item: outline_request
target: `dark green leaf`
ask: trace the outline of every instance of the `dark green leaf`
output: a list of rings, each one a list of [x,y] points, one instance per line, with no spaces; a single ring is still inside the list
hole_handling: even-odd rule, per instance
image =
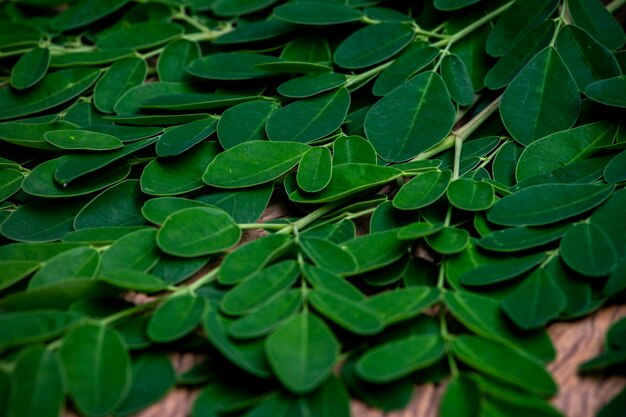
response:
[[[457,55],[451,54],[444,57],[441,63],[441,76],[444,81],[452,99],[461,106],[467,106],[473,103],[474,97],[474,92],[471,80],[468,71],[463,62]]]
[[[95,87],[94,94],[94,104],[97,109],[105,113],[111,113],[115,104],[122,95],[131,88],[143,83],[147,74],[147,64],[143,59],[137,58],[127,58],[115,62],[98,82]]]
[[[374,310],[364,303],[351,300],[335,293],[324,289],[315,289],[308,292],[308,299],[313,307],[325,317],[351,332],[360,335],[370,335],[378,333],[383,329],[384,323]]]
[[[159,56],[157,63],[157,73],[160,81],[165,82],[184,82],[188,76],[184,68],[200,56],[200,49],[197,43],[188,41],[183,39],[179,39],[167,44]]]
[[[131,374],[130,359],[123,341],[117,332],[101,325],[91,324],[86,324],[75,329],[63,339],[60,351],[60,355],[69,392],[75,405],[79,411],[88,415],[103,416],[112,412],[123,401],[131,386]]]
[[[447,195],[451,204],[456,207],[463,210],[473,211],[488,210],[495,202],[494,188],[489,184],[485,182],[481,182],[467,178],[461,178],[451,182],[447,190]]]
[[[168,216],[180,210],[192,207],[202,207],[207,205],[200,201],[192,200],[184,198],[174,197],[158,197],[148,200],[141,208],[141,212],[146,219],[155,224],[160,225],[165,221]]]
[[[97,0],[93,1],[81,0],[70,7],[62,13],[50,20],[50,26],[54,29],[64,31],[76,29],[87,25],[105,17],[110,14],[114,13],[128,3],[130,0]]]
[[[611,50],[620,48],[626,40],[626,36],[622,27],[600,1],[596,0],[573,0],[568,3],[568,8],[572,18],[577,26],[581,27],[597,40]]]
[[[613,185],[593,184],[544,184],[523,189],[498,201],[487,214],[488,219],[493,223],[512,226],[534,226],[550,224],[582,213],[595,207],[603,202],[612,194],[614,189]]]
[[[498,252],[513,252],[538,247],[555,241],[561,238],[569,228],[571,224],[557,224],[539,228],[520,227],[508,228],[494,231],[484,236],[477,241],[478,245],[486,249]]]
[[[151,340],[158,342],[170,342],[179,339],[194,330],[202,320],[207,308],[207,304],[205,298],[189,293],[167,299],[164,303],[159,306],[151,317],[148,324],[147,333]]]
[[[275,8],[274,12],[278,18],[291,23],[307,25],[328,25],[346,23],[362,19],[362,14],[358,11],[347,5],[339,3],[327,3],[322,7],[315,2],[306,1],[300,2],[293,2],[285,4]]]
[[[121,148],[123,145],[121,140],[114,136],[108,134],[93,132],[82,130],[55,130],[44,133],[44,140],[59,148],[69,150],[106,151]]]
[[[423,286],[416,286],[414,287],[382,292],[368,299],[365,304],[375,312],[384,322],[387,325],[414,317],[439,300],[439,291]]]
[[[265,133],[265,124],[270,116],[277,108],[277,104],[271,101],[265,101],[259,100],[238,104],[224,111],[217,124],[217,133],[219,141],[224,149],[229,149],[241,143],[251,141],[259,141],[268,139]]]
[[[230,53],[216,53],[193,60],[186,68],[187,72],[198,77],[217,80],[243,80],[270,77],[272,73],[256,67],[257,64],[279,61],[278,58],[257,54],[237,52]]]
[[[284,141],[305,143],[320,139],[334,132],[343,123],[350,105],[350,95],[347,89],[341,88],[335,91],[311,98],[296,101],[272,113],[267,120],[266,131],[268,138],[273,141]]]
[[[216,190],[212,193],[196,197],[196,200],[218,207],[227,212],[238,223],[248,223],[257,222],[262,216],[265,210],[268,205],[274,189],[274,184],[271,183],[263,185],[239,190]]]
[[[512,279],[528,271],[543,261],[545,257],[544,252],[539,254],[520,256],[507,260],[503,260],[496,264],[488,264],[469,271],[461,275],[460,282],[465,285],[472,286],[479,286],[488,285]]]
[[[418,42],[406,48],[402,55],[395,59],[376,79],[372,91],[375,96],[383,96],[387,94],[404,83],[419,71],[425,67],[437,57],[437,49]]]
[[[624,98],[624,93],[626,90],[626,76],[619,76],[594,82],[590,84],[586,87],[584,92],[586,96],[597,102],[611,106],[622,107],[626,107],[626,101]]]
[[[360,136],[353,135],[351,136],[342,136],[336,139],[333,143],[333,154],[332,161],[333,165],[339,165],[347,163],[353,163],[376,164],[377,160],[376,152],[370,143]]]
[[[310,192],[316,192],[320,191],[327,186],[331,179],[332,169],[331,153],[327,148],[321,147],[316,147],[308,150],[303,156],[298,167],[297,178],[298,185],[303,191]]]
[[[78,323],[82,320],[83,316],[77,313],[48,310],[39,310],[32,312],[19,312],[11,313],[5,312],[0,318],[0,347],[4,348],[45,341],[61,334],[65,331]]]
[[[397,230],[390,230],[381,232],[360,236],[345,242],[342,247],[354,256],[357,262],[358,268],[356,273],[362,273],[388,265],[405,255],[410,242],[404,241],[397,239]]]
[[[113,270],[101,274],[98,279],[107,283],[113,286],[125,289],[148,293],[160,291],[167,287],[167,283],[160,279],[159,277],[143,272],[131,270]]]
[[[432,147],[445,138],[453,127],[455,116],[455,110],[446,87],[440,76],[430,70],[418,75],[392,91],[371,107],[366,116],[364,126],[367,137],[374,147],[381,158],[391,162],[400,162],[405,161]]]
[[[477,417],[481,415],[481,393],[478,384],[471,378],[461,374],[450,381],[446,387],[445,391],[442,398],[438,414],[442,417]]]
[[[48,69],[50,62],[50,52],[48,48],[43,48],[39,47],[31,50],[20,57],[20,58],[13,68],[11,74],[10,82],[13,87],[20,90],[26,89],[32,87],[44,77]]]
[[[336,88],[344,85],[346,79],[346,75],[330,72],[304,75],[299,77],[293,78],[281,84],[277,87],[277,91],[283,96],[291,98],[304,98],[313,96]]]
[[[469,245],[470,237],[468,230],[452,227],[444,227],[443,229],[435,233],[426,236],[426,241],[431,248],[437,252],[446,255],[457,253],[462,251]]]
[[[241,231],[237,225],[227,213],[219,209],[208,207],[193,207],[181,210],[167,217],[163,225],[159,230],[156,237],[157,243],[164,252],[174,256],[187,257],[195,257],[219,252],[229,248],[238,243],[241,236]]]
[[[24,176],[19,170],[0,167],[0,203],[15,194],[21,187],[22,183],[24,179]]]
[[[30,280],[28,286],[28,290],[49,285],[64,281],[79,279],[88,279],[94,277],[100,266],[100,255],[96,250],[90,247],[81,246],[61,253],[45,261],[40,269],[33,276]]]
[[[306,279],[314,288],[328,291],[350,300],[358,302],[365,302],[365,297],[357,288],[344,278],[331,272],[321,268],[314,267],[306,263],[303,270]]]
[[[139,186],[139,180],[127,180],[110,187],[101,193],[83,207],[74,219],[74,229],[78,230],[82,229],[111,226],[138,226],[143,225],[145,221],[141,213],[142,197]]]
[[[617,253],[611,241],[601,228],[591,223],[582,223],[574,226],[567,231],[560,244],[560,254],[565,263],[574,270],[587,276],[598,277],[607,275],[613,271],[617,265]]]
[[[151,22],[134,23],[132,26],[120,27],[97,36],[96,45],[100,50],[123,49],[131,49],[135,50],[159,46],[171,40],[179,38],[184,31],[183,27],[173,23]]]
[[[229,335],[238,339],[253,339],[268,334],[278,327],[279,325],[297,312],[301,305],[301,295],[299,290],[291,290],[286,292],[281,292],[269,299],[266,303],[251,311],[246,315],[234,321],[228,329]]]
[[[155,240],[157,233],[156,229],[151,228],[140,230],[127,234],[112,244],[102,256],[102,260],[100,273],[122,269],[127,270],[133,270],[145,272],[151,269],[158,261],[161,254]]]

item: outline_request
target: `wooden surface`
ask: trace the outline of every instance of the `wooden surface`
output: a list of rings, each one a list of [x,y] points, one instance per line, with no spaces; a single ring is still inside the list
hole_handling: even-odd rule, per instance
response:
[[[568,417],[593,417],[598,409],[626,385],[626,378],[617,377],[595,376],[580,377],[576,371],[579,364],[595,356],[602,351],[607,327],[621,317],[626,316],[626,306],[609,306],[583,319],[571,322],[555,323],[549,327],[549,333],[558,352],[557,360],[550,364],[549,369],[559,385],[559,393],[551,402]],[[446,384],[437,385],[429,384],[416,387],[414,397],[409,407],[402,412],[384,413],[369,408],[358,402],[353,402],[352,411],[354,417],[436,417],[441,394]],[[135,416],[137,417],[187,417],[196,391],[178,388],[171,392],[164,400]],[[176,366],[187,369],[195,360],[190,354],[175,358]]]

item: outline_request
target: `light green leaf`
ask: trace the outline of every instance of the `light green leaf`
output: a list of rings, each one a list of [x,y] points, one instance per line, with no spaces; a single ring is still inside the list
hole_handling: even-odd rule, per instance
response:
[[[193,207],[178,211],[168,217],[156,235],[157,245],[167,254],[182,257],[195,257],[219,252],[229,248],[238,243],[241,236],[241,230],[229,215],[222,210],[209,207]]]
[[[302,313],[292,318],[266,339],[265,344],[266,352],[269,363],[280,382],[292,392],[300,394],[310,392],[322,384],[330,375],[340,348],[339,344],[326,324],[314,315],[307,313]],[[313,357],[310,352],[316,352]]]

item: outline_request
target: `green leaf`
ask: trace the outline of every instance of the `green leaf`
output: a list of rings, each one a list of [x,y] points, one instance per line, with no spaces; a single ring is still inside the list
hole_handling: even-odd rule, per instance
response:
[[[267,120],[266,131],[268,138],[273,141],[284,141],[305,143],[320,139],[332,133],[341,126],[345,119],[350,103],[350,95],[347,89],[341,88],[333,92],[329,92],[315,97],[296,101],[272,113]]]
[[[238,52],[232,52],[228,53],[217,53],[195,59],[186,68],[187,72],[197,77],[216,80],[244,80],[271,77],[274,73],[257,68],[257,64],[273,62],[277,62],[279,59],[274,57],[257,54]]]
[[[197,43],[182,39],[178,39],[167,44],[161,53],[158,58],[156,67],[159,80],[163,82],[183,82],[189,77],[184,68],[194,60],[200,57],[200,49]]]
[[[266,339],[265,344],[267,357],[271,367],[278,379],[286,388],[295,393],[301,394],[310,392],[322,384],[330,375],[340,348],[339,344],[328,327],[317,317],[308,313],[301,313],[288,321]],[[309,352],[316,352],[315,357],[311,356]]]
[[[290,245],[292,241],[291,237],[285,234],[275,234],[262,237],[247,243],[226,255],[221,265],[218,279],[221,284],[230,285],[243,281],[247,279],[263,269],[267,264],[281,255]]]
[[[521,227],[507,228],[491,232],[478,240],[477,242],[480,247],[493,251],[500,252],[513,252],[542,246],[560,239],[571,226],[570,224],[557,224],[539,228]]]
[[[618,259],[616,251],[611,241],[601,228],[591,223],[580,223],[569,229],[561,241],[560,248],[560,254],[564,262],[572,269],[586,276],[597,277],[608,275],[616,268]]]
[[[168,284],[172,285],[177,284],[193,276],[203,268],[211,258],[207,257],[204,257],[192,259],[179,258],[167,255],[165,255],[160,258],[158,262],[151,271],[151,274],[159,277]]]
[[[624,108],[626,105],[626,101],[624,98],[624,93],[626,90],[626,76],[619,76],[594,82],[590,84],[586,87],[584,92],[586,96],[593,100],[606,105]]]
[[[543,175],[568,165],[592,157],[595,148],[611,144],[617,132],[615,123],[607,122],[597,122],[580,126],[575,128],[554,133],[537,140],[526,147],[519,159],[516,170],[516,179],[520,181],[542,174]]]
[[[91,68],[77,68],[57,71],[46,76],[32,88],[23,92],[18,92],[8,87],[0,88],[0,120],[5,120],[37,113],[51,108],[66,102],[76,97],[92,86],[100,74],[99,70]]]
[[[217,0],[212,2],[211,7],[214,13],[219,16],[232,17],[251,13],[262,10],[276,2],[276,0]]]
[[[131,50],[125,48],[121,49],[117,49],[101,51],[100,50],[84,52],[71,52],[61,55],[53,55],[51,60],[50,67],[57,68],[63,68],[81,66],[102,65],[112,63],[120,59],[128,57],[134,57],[135,53]]]
[[[158,158],[150,162],[144,169],[140,179],[141,189],[145,194],[161,196],[179,195],[203,188],[205,183],[202,180],[202,176],[208,164],[212,162],[218,154],[219,151],[216,142],[203,142],[186,152],[175,158]]]
[[[397,229],[360,236],[345,242],[341,246],[356,259],[358,267],[356,273],[361,273],[387,266],[405,255],[410,242],[404,241],[397,238]]]
[[[176,82],[152,82],[142,84],[132,88],[125,92],[114,105],[114,112],[118,115],[138,115],[142,114],[141,106],[147,99],[169,94],[179,94],[197,92],[191,88],[189,84]],[[157,116],[159,121],[163,121],[163,116]]]
[[[117,149],[123,146],[122,141],[114,136],[106,134],[81,130],[54,130],[44,133],[44,139],[51,144],[59,148],[69,150],[77,150],[104,151]]]
[[[515,140],[524,145],[528,145],[537,139],[558,131],[570,128],[576,121],[580,112],[581,102],[577,86],[573,78],[559,54],[553,47],[548,47],[537,54],[522,70],[509,85],[502,96],[500,107],[500,113],[504,124]],[[518,103],[525,103],[521,107]]]
[[[413,38],[414,34],[410,27],[400,23],[390,22],[367,26],[354,32],[343,41],[336,49],[333,57],[336,64],[343,68],[350,69],[358,69],[367,67],[384,61],[391,57],[408,45]]]
[[[437,335],[415,335],[382,344],[370,350],[358,359],[356,366],[356,371],[358,375],[368,382],[384,383],[399,379],[417,370],[422,369],[438,361],[445,353],[443,340]]]
[[[44,134],[52,131],[73,129],[77,128],[74,124],[63,121],[54,121],[52,122],[36,123],[8,122],[0,123],[0,140],[13,144],[29,148],[50,150],[55,148],[44,140]]]
[[[522,283],[512,293],[503,300],[502,307],[511,320],[522,329],[527,330],[542,328],[549,322],[559,316],[566,306],[567,300],[565,295],[553,280],[550,274],[545,269],[538,269],[522,281]]]
[[[0,318],[0,348],[5,349],[11,347],[41,342],[54,338],[78,323],[82,320],[83,316],[79,313],[48,310],[39,310],[32,312],[14,312],[16,313],[4,312]]]
[[[615,156],[611,160],[607,165],[604,171],[604,176],[605,180],[609,183],[615,183],[622,182],[626,180],[626,171],[624,168],[626,165],[626,152],[622,150],[622,152]]]
[[[626,40],[626,37],[623,29],[613,16],[602,3],[596,0],[573,0],[568,3],[568,9],[575,24],[586,31],[598,41],[608,48],[612,50],[620,48]]]
[[[553,37],[556,26],[555,22],[551,20],[547,20],[534,28],[526,34],[515,45],[515,47],[502,56],[496,64],[492,67],[487,74],[484,81],[485,86],[491,89],[496,89],[506,87],[534,56],[549,45]]]
[[[356,21],[362,19],[362,14],[358,11],[347,5],[329,2],[322,7],[315,2],[306,1],[300,2],[292,2],[276,7],[273,11],[278,18],[291,23],[305,25],[329,25],[346,23]]]
[[[472,286],[479,286],[488,285],[505,281],[515,278],[528,271],[542,262],[546,258],[544,253],[521,256],[507,260],[503,260],[496,264],[488,264],[466,272],[460,276],[460,282],[465,285]]]
[[[81,0],[70,7],[60,14],[50,20],[50,27],[57,30],[66,31],[84,27],[113,13],[120,9],[127,4],[130,0],[97,0],[93,1]]]
[[[78,230],[82,229],[99,227],[114,226],[139,226],[145,223],[141,210],[143,198],[140,191],[138,180],[125,180],[105,190],[84,206],[74,219],[74,229]]]
[[[278,263],[263,270],[242,282],[226,293],[221,302],[220,307],[223,312],[230,315],[243,315],[262,305],[275,294],[288,290],[298,278],[300,272],[296,261],[289,260]]]
[[[156,230],[152,228],[143,229],[127,234],[112,244],[102,256],[102,261],[100,271],[101,274],[111,271],[123,269],[145,272],[151,269],[158,261],[161,254],[157,246],[155,239],[157,234]]]
[[[57,240],[64,236],[68,232],[73,230],[73,219],[86,202],[83,199],[63,202],[55,202],[41,201],[28,203],[21,206],[11,213],[7,219],[0,225],[0,233],[4,236],[15,241],[28,242],[47,242]]]
[[[291,79],[279,85],[277,88],[278,93],[286,97],[293,98],[306,98],[340,87],[346,82],[346,75],[330,72],[315,74],[309,74],[294,78]]]
[[[241,188],[266,183],[284,174],[294,167],[309,148],[309,146],[294,142],[283,142],[251,141],[242,143],[218,155],[208,166],[203,176],[203,182],[213,186],[223,188]]]
[[[322,203],[338,201],[350,195],[387,183],[401,176],[402,172],[392,167],[380,166],[358,163],[348,163],[334,166],[331,180],[327,186],[321,191],[316,193],[306,193],[298,190],[290,194],[289,197],[292,201],[300,203]]]
[[[29,348],[21,352],[17,358],[11,377],[9,394],[7,407],[8,411],[7,416],[16,417],[55,417],[60,415],[63,405],[64,396],[63,387],[63,377],[57,355],[53,352],[37,346]]]
[[[514,49],[515,45],[528,33],[534,28],[543,22],[554,12],[559,2],[556,0],[542,1],[544,0],[530,0],[513,4],[498,20],[495,26],[487,38],[486,49],[487,53],[493,56],[502,56]]]
[[[194,207],[181,210],[169,216],[159,230],[156,237],[157,244],[164,252],[174,256],[187,257],[195,257],[219,252],[227,249],[238,243],[241,236],[241,231],[237,225],[227,213],[219,209],[208,207]]]
[[[594,39],[582,29],[572,25],[568,25],[559,30],[556,46],[558,51],[571,73],[580,91],[584,91],[587,86],[592,83],[597,81],[621,75],[621,71],[618,62],[608,49]]]
[[[452,315],[470,330],[485,338],[504,344],[523,351],[542,362],[552,361],[555,357],[556,353],[549,337],[545,331],[521,332],[511,325],[501,308],[501,301],[481,295],[464,292],[446,292],[443,296],[444,303]]]
[[[260,219],[268,205],[274,189],[274,183],[248,188],[241,190],[216,190],[212,193],[196,197],[196,200],[215,206],[224,210],[238,223],[247,223],[256,222]]]
[[[112,113],[114,105],[123,94],[131,88],[143,83],[146,77],[148,69],[145,60],[138,58],[126,58],[115,62],[98,82],[95,87],[94,94],[94,105],[100,111],[106,113]]]
[[[350,136],[342,136],[336,139],[333,143],[333,152],[332,161],[333,165],[339,165],[349,163],[359,163],[376,165],[377,161],[376,152],[371,144],[366,140],[359,136],[354,135]]]
[[[298,185],[303,191],[310,192],[318,192],[325,188],[331,180],[332,172],[331,152],[327,148],[321,147],[316,147],[308,150],[303,156],[298,167],[297,178]]]
[[[156,47],[169,41],[180,37],[184,31],[183,27],[173,23],[155,22],[143,22],[136,23],[131,26],[117,28],[99,35],[96,40],[96,45],[100,50],[123,49],[131,49],[135,50]]]
[[[300,309],[301,303],[301,296],[300,291],[295,289],[285,292],[281,292],[271,298],[264,304],[251,311],[246,315],[234,321],[228,329],[229,335],[238,339],[252,339],[260,337],[272,332],[286,320],[293,315]]]
[[[419,71],[425,67],[435,59],[437,55],[437,49],[419,42],[411,45],[385,69],[381,73],[376,79],[372,91],[375,96],[384,96],[407,81]]]
[[[78,196],[94,192],[116,183],[126,178],[130,172],[130,166],[126,163],[120,163],[113,166],[104,172],[96,172],[90,175],[86,175],[79,179],[73,181],[65,186],[60,185],[54,178],[56,170],[60,163],[67,160],[69,156],[64,156],[41,163],[31,171],[22,184],[22,189],[27,193],[36,196],[54,198],[66,198]]]
[[[475,336],[463,335],[454,338],[451,344],[453,354],[466,364],[489,375],[540,396],[551,396],[556,393],[557,387],[549,373],[538,363],[527,356],[509,347]]]
[[[436,72],[428,71],[418,75],[394,90],[371,107],[366,116],[364,126],[367,137],[374,147],[381,158],[391,162],[399,162],[407,160],[439,143],[450,131],[454,125],[455,111],[445,84]]]
[[[498,201],[487,214],[487,219],[496,224],[515,226],[534,226],[545,225],[572,217],[585,212],[597,206],[607,199],[613,192],[614,188],[612,185],[594,184],[544,184],[523,189]]]
[[[245,142],[266,140],[265,125],[268,119],[277,108],[276,102],[259,100],[239,104],[229,108],[222,114],[217,124],[217,133],[219,141],[224,149],[228,149]]]
[[[475,3],[479,2],[481,0],[435,0],[434,5],[437,9],[447,11],[460,9],[468,6]],[[469,414],[458,414],[460,416],[464,416]]]
[[[330,241],[320,238],[312,237],[300,240],[300,246],[303,251],[318,267],[326,269],[331,272],[339,274],[354,272],[357,268],[357,262],[353,255],[348,252],[338,245]]]
[[[467,106],[473,103],[474,97],[474,92],[471,79],[467,69],[464,63],[457,55],[451,54],[444,57],[441,63],[441,75],[452,99],[461,106]]]
[[[476,417],[480,416],[482,411],[481,402],[482,397],[479,385],[470,377],[461,374],[453,378],[447,385],[441,401],[439,412],[440,417]]]
[[[415,287],[384,291],[369,298],[364,304],[370,308],[381,318],[386,325],[405,320],[414,317],[439,300],[439,291],[437,290],[422,286],[415,286]]]
[[[151,317],[148,323],[147,334],[151,340],[162,343],[175,341],[192,332],[199,324],[203,318],[207,308],[207,303],[205,298],[192,294],[187,293],[174,297],[168,298],[164,303],[159,306]]]
[[[143,409],[156,402],[167,394],[174,386],[176,382],[176,377],[174,369],[168,356],[164,353],[156,353],[148,352],[140,355],[132,364],[132,384],[126,398],[116,410],[115,415],[119,416],[128,415]]]
[[[378,333],[382,330],[385,325],[373,309],[364,303],[351,300],[335,293],[324,289],[314,289],[307,293],[308,299],[314,308],[325,317],[351,332],[360,335],[370,335]]]
[[[103,273],[97,278],[113,286],[125,289],[148,293],[160,291],[167,287],[167,283],[162,280],[157,276],[138,271],[128,270],[114,270]]]
[[[440,223],[436,224],[432,224],[424,222],[416,222],[401,228],[398,232],[397,238],[404,240],[413,240],[428,236],[438,232],[445,226]]]
[[[110,227],[105,227],[86,229],[70,232],[63,236],[62,241],[68,242],[98,245],[98,246],[105,245],[109,245],[115,241],[128,234],[140,230],[147,229],[147,227],[138,226],[122,227],[108,226]]]
[[[623,390],[615,396],[606,404],[600,409],[597,415],[599,417],[618,417],[626,405],[626,389]]]
[[[428,206],[440,198],[446,191],[452,175],[452,171],[448,170],[441,171],[436,170],[423,173],[418,175],[403,185],[393,200],[394,207],[403,210],[413,210]]]
[[[346,299],[357,302],[365,302],[365,295],[352,284],[344,278],[325,269],[314,267],[308,264],[305,264],[303,270],[304,275],[306,279],[314,288],[329,291]]]
[[[19,170],[0,167],[0,203],[15,194],[21,187],[22,183],[24,180],[24,176]]]
[[[470,236],[468,230],[452,227],[445,227],[437,232],[426,236],[426,241],[431,248],[437,252],[446,255],[454,254],[462,251],[470,244]]]
[[[495,202],[494,188],[489,183],[481,182],[468,178],[461,178],[451,182],[447,190],[447,195],[449,200],[452,205],[462,210],[475,211],[488,210]]]
[[[279,37],[293,31],[296,26],[278,19],[271,15],[267,20],[260,20],[249,22],[242,20],[237,26],[234,31],[223,34],[213,41],[214,44],[221,45],[226,45],[245,44],[249,42],[263,41]],[[223,1],[219,3],[225,3]]]
[[[193,207],[203,207],[208,205],[200,201],[177,197],[156,197],[145,202],[141,209],[141,212],[146,219],[155,224],[162,225],[168,216],[180,210]]]
[[[88,279],[94,277],[100,266],[100,255],[96,250],[90,247],[81,246],[63,252],[45,261],[40,269],[33,275],[28,284],[28,290],[49,285],[64,281],[79,279]]]
[[[74,404],[81,413],[93,416],[102,416],[107,415],[120,405],[131,387],[131,374],[130,359],[123,341],[117,332],[102,325],[86,324],[76,328],[63,339],[59,354],[62,362],[69,392]]]
[[[31,87],[38,83],[45,75],[48,69],[50,62],[50,52],[48,48],[37,47],[31,50],[20,57],[20,58],[11,71],[11,75],[10,82],[13,87],[20,90],[26,89]]]
[[[228,337],[228,329],[231,325],[232,321],[219,315],[217,311],[210,310],[203,322],[203,327],[207,337],[212,344],[230,361],[247,372],[260,378],[267,378],[272,374],[265,355],[263,340],[258,339],[244,342],[240,341],[235,342]]]
[[[610,197],[607,202],[594,211],[590,219],[591,223],[599,226],[610,239],[620,258],[624,258],[626,254],[626,235],[624,232],[625,225],[623,219],[626,212],[625,208],[626,196],[626,191],[620,190]]]

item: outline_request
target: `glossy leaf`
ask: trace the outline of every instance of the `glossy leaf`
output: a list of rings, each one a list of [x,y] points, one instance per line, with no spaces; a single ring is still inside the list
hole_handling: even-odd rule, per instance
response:
[[[306,145],[293,142],[280,142],[250,141],[238,145],[218,155],[209,165],[203,176],[203,181],[210,185],[223,188],[241,188],[266,183],[286,173],[297,164],[304,153],[310,148]]]
[[[60,356],[64,371],[69,392],[78,410],[89,415],[106,415],[112,412],[123,400],[131,387],[131,376],[130,359],[124,343],[117,332],[101,325],[91,324],[86,324],[75,329],[64,338],[60,350]]]
[[[304,253],[318,266],[337,274],[354,272],[357,268],[357,261],[349,252],[345,251],[342,247],[324,239],[314,237],[301,240],[300,245]]]
[[[221,116],[217,124],[217,133],[219,141],[224,149],[229,149],[244,142],[266,140],[265,128],[265,124],[271,115],[277,108],[276,104],[270,101],[251,101],[246,103],[242,103],[229,108]]]
[[[503,94],[500,106],[500,113],[504,124],[515,140],[524,145],[528,145],[535,140],[557,131],[570,128],[578,118],[581,104],[577,86],[565,64],[556,49],[548,47],[536,55],[511,82]],[[525,103],[523,107],[518,104]]]
[[[379,101],[369,110],[365,119],[364,127],[368,139],[372,144],[381,158],[391,162],[400,162],[411,158],[421,152],[430,148],[446,137],[453,126],[455,111],[444,83],[438,75],[430,70],[415,77],[394,90]]]
[[[426,236],[426,241],[431,248],[437,252],[446,255],[458,253],[464,250],[470,244],[470,236],[467,230],[453,227],[445,227],[437,232]]]
[[[310,392],[323,383],[330,374],[339,351],[339,344],[328,327],[319,318],[309,313],[302,313],[292,318],[266,339],[265,344],[266,352],[269,363],[280,382],[289,390],[296,393],[305,393]],[[317,352],[314,357],[308,353],[313,351]]]
[[[452,99],[461,106],[468,106],[473,102],[474,96],[474,91],[470,77],[466,67],[462,60],[457,55],[446,55],[441,63],[441,76],[444,81]]]
[[[350,105],[350,95],[345,87],[335,91],[311,98],[296,101],[272,113],[267,120],[266,131],[268,138],[272,141],[282,141],[306,143],[320,139],[334,132],[343,123]]]
[[[331,152],[327,148],[317,147],[308,150],[303,156],[299,164],[297,176],[298,185],[303,191],[310,192],[317,192],[326,187],[331,180],[332,172]]]
[[[241,236],[241,230],[229,215],[221,210],[208,207],[193,207],[178,211],[167,218],[156,235],[157,245],[167,254],[184,257],[195,257],[219,252],[229,248],[237,243]]]
[[[447,190],[447,195],[449,200],[452,205],[462,210],[475,211],[486,210],[492,206],[495,202],[494,188],[489,184],[485,182],[480,182],[467,178],[462,178],[451,182]]]
[[[613,186],[598,184],[544,184],[523,189],[498,201],[487,214],[488,219],[493,223],[514,226],[535,226],[548,224],[574,216],[596,207],[609,197],[613,191]]]
[[[356,69],[368,67],[386,60],[400,51],[410,43],[414,35],[410,28],[400,23],[381,23],[374,25],[368,26],[354,32],[339,45],[335,51],[333,58],[336,64],[343,68],[350,69]]]
[[[452,175],[450,170],[439,171],[435,170],[418,175],[402,186],[393,201],[394,207],[403,210],[412,210],[428,206],[440,198],[446,191]]]
[[[376,164],[377,159],[376,152],[370,143],[362,137],[353,135],[354,136],[342,136],[336,139],[333,143],[333,152],[332,161],[333,165],[339,165],[347,163],[359,163]]]
[[[48,48],[40,48],[35,48],[20,57],[20,58],[12,70],[10,80],[12,87],[21,90],[32,87],[44,77],[48,69],[50,62],[50,52]]]
[[[0,167],[0,202],[5,200],[10,197],[18,191],[21,187],[22,183],[24,179],[24,175],[18,170]]]
[[[93,85],[100,73],[97,69],[87,68],[77,68],[58,71],[45,76],[36,86],[24,92],[19,93],[7,87],[0,89],[0,120],[5,120],[36,113],[53,107],[66,102],[77,96]]]

